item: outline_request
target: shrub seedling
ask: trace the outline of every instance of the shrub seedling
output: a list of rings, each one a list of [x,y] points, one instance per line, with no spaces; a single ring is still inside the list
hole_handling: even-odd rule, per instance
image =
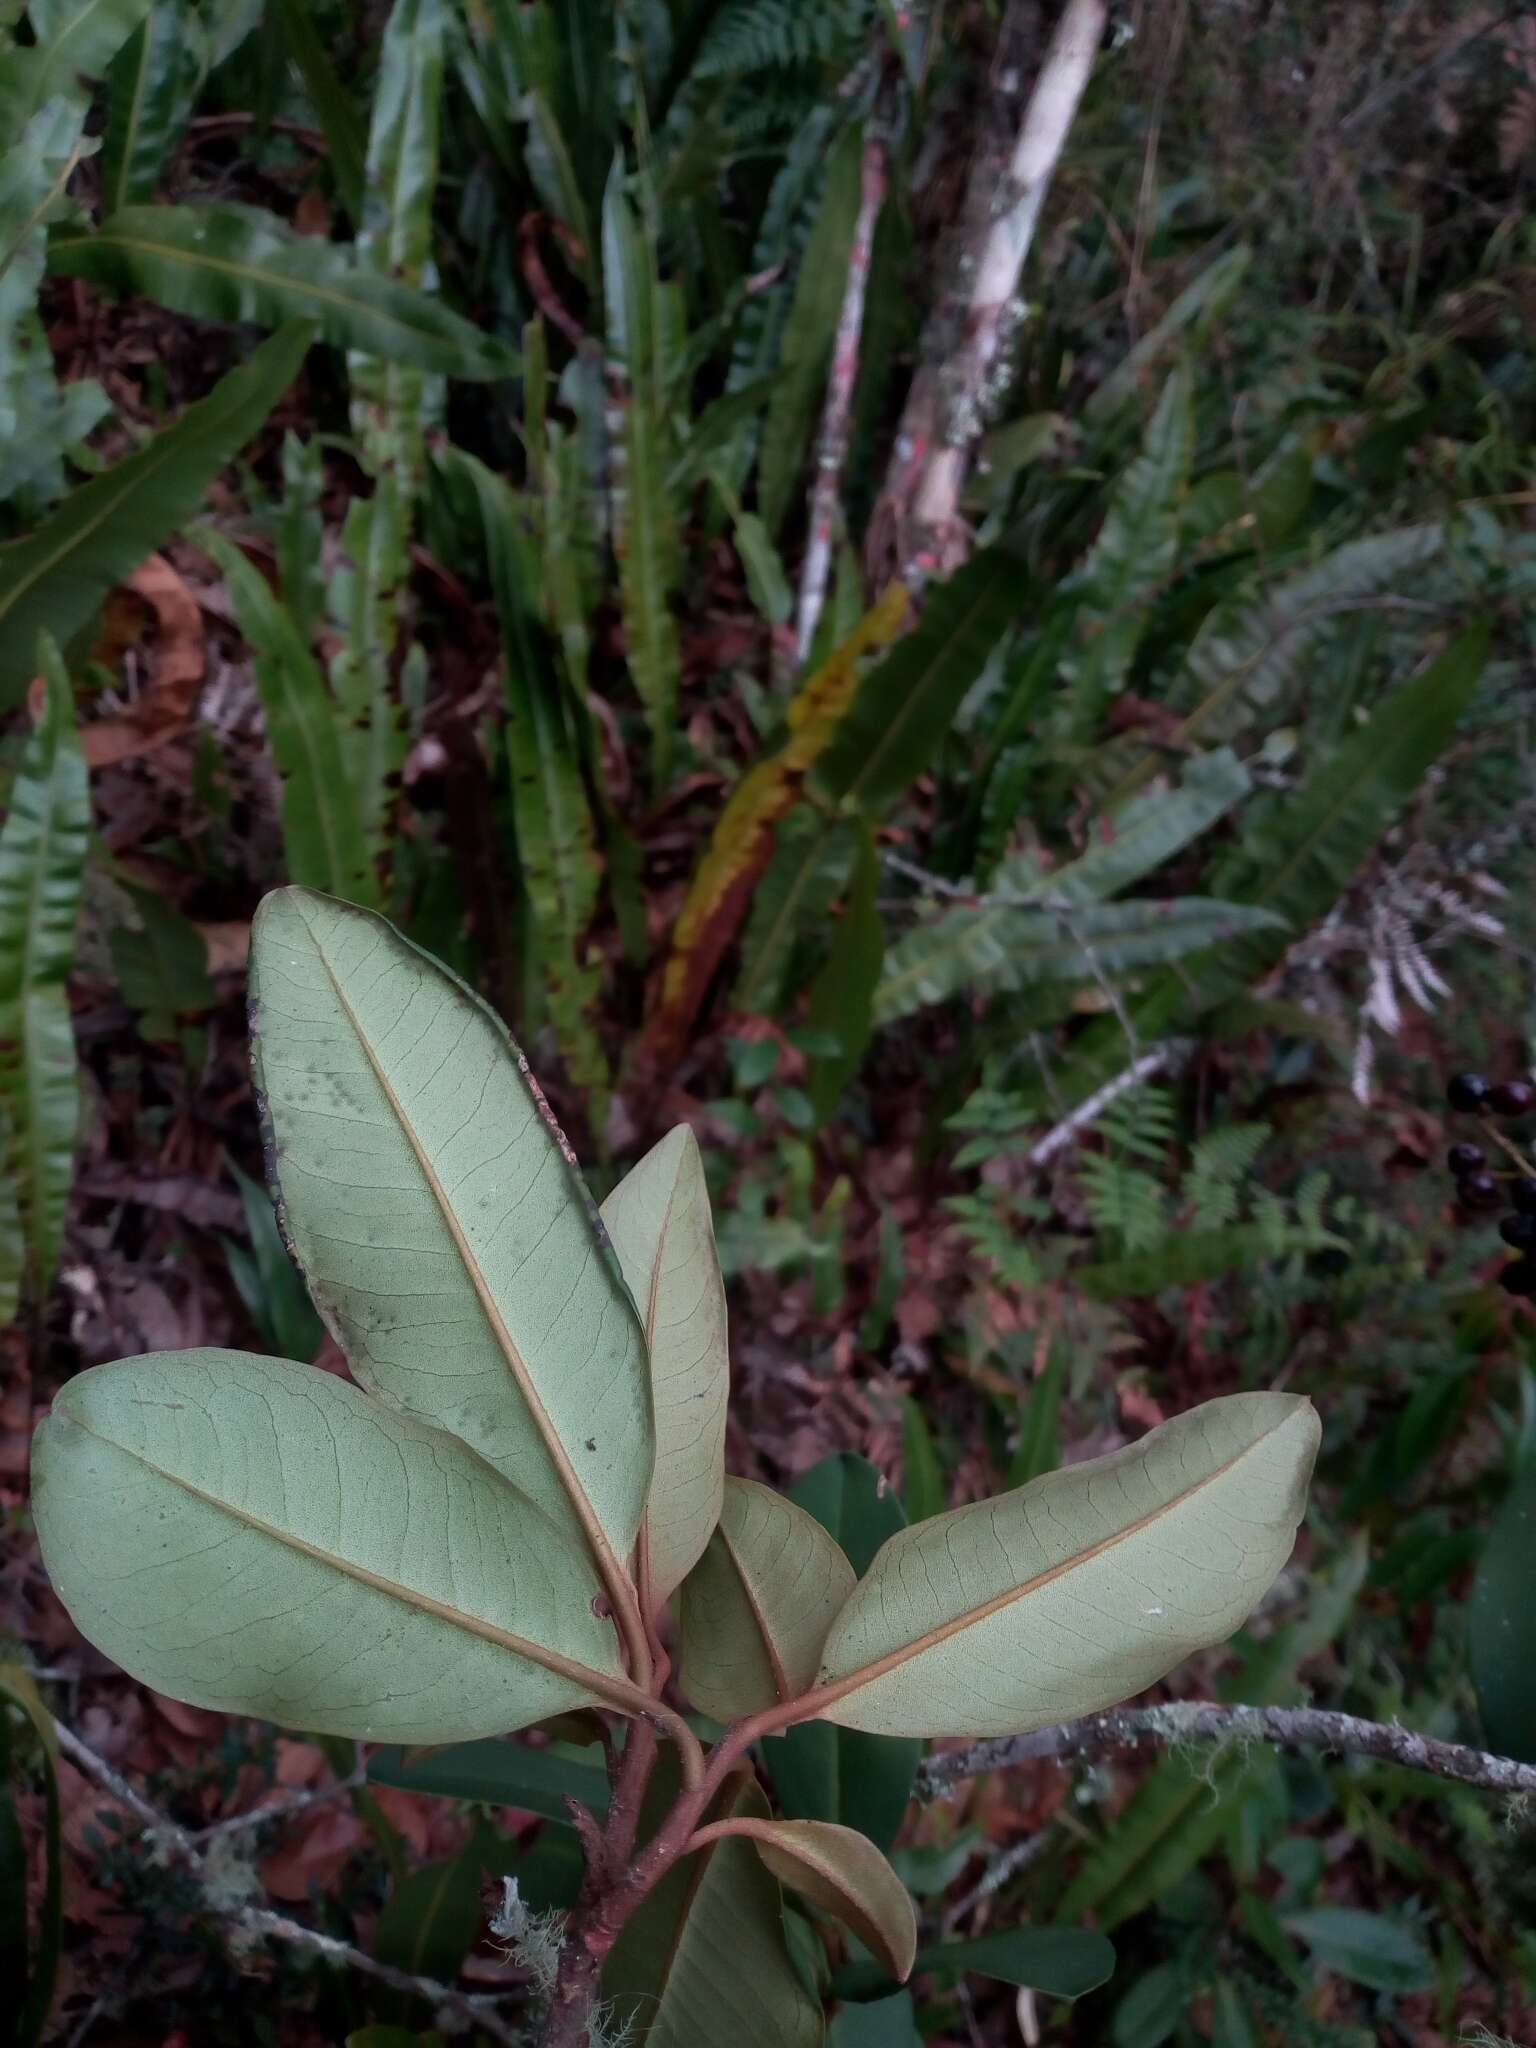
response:
[[[690,2019],[672,2018],[666,2038],[683,2044],[735,2038],[743,1998],[783,2043],[820,2039],[821,2001],[787,1951],[777,1888],[786,1884],[900,1982],[915,1960],[915,1914],[903,1885],[874,1843],[841,1823],[772,1818],[750,1762],[756,1743],[813,1719],[883,1737],[991,1736],[1043,1727],[1118,1704],[1243,1623],[1289,1558],[1320,1431],[1309,1401],[1279,1392],[1231,1395],[1172,1419],[1135,1444],[890,1534],[860,1577],[819,1520],[769,1487],[724,1475],[727,1317],[699,1151],[688,1128],[671,1131],[595,1211],[525,1061],[489,1008],[376,914],[300,888],[266,898],[253,940],[253,1054],[280,1225],[356,1383],[304,1365],[214,1349],[126,1358],[69,1381],[36,1433],[33,1500],[44,1556],[58,1594],[88,1638],[141,1681],[187,1703],[366,1740],[428,1746],[502,1734],[579,1709],[621,1718],[605,1817],[580,1817],[588,1881],[565,1931],[539,2037],[548,2048],[584,2043],[625,1925],[673,1916],[656,1952],[691,1958]],[[678,1699],[721,1725],[706,1747]]]

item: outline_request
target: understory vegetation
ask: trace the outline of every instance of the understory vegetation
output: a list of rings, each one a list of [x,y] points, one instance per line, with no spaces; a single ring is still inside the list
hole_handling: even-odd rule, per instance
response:
[[[415,1749],[212,1713],[132,1681],[74,1628],[43,1569],[29,1497],[29,1439],[72,1374],[139,1353],[234,1347],[347,1377],[349,1332],[299,1275],[270,1110],[249,1075],[248,958],[258,902],[287,883],[379,913],[505,1022],[599,1204],[679,1124],[696,1135],[730,1319],[729,1473],[785,1495],[864,1574],[896,1531],[1126,1446],[1202,1402],[1279,1390],[1316,1406],[1322,1443],[1296,1551],[1241,1632],[1152,1687],[1137,1725],[943,1773],[944,1744],[807,1722],[758,1745],[765,1813],[856,1828],[884,1852],[917,1910],[909,1981],[786,1891],[771,1963],[816,1992],[802,2036],[759,2007],[760,2041],[1217,2048],[1536,2043],[1536,1821],[1525,1784],[1176,1712],[1182,1702],[1335,1713],[1536,1766],[1536,1309],[1507,1278],[1531,1240],[1503,1195],[1533,1173],[1536,1114],[1448,1106],[1453,1074],[1519,1084],[1536,1064],[1533,723],[1536,23],[1473,0],[1073,0],[32,0],[0,11],[0,1316],[0,1968],[16,1973],[16,2042],[417,2043],[530,2039],[582,1881],[571,1799],[604,1813],[615,1728],[586,1707],[509,1738]],[[1009,161],[1063,18],[1094,35],[1016,291],[985,299],[1002,231],[1030,210]],[[702,2048],[677,1955],[709,1981],[683,1898],[667,1897],[658,1976],[630,1971],[593,2034]],[[739,1876],[779,1912],[779,1875]]]

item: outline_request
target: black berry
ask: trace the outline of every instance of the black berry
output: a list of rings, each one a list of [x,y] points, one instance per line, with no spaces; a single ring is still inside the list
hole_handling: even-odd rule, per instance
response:
[[[1474,1072],[1465,1072],[1453,1077],[1446,1091],[1448,1104],[1455,1110],[1466,1112],[1476,1111],[1485,1107],[1492,1092],[1491,1085],[1484,1075]]]
[[[1536,1246],[1536,1215],[1516,1214],[1504,1218],[1499,1225],[1499,1234],[1506,1244],[1518,1250],[1527,1250]]]
[[[1529,1215],[1536,1215],[1536,1177],[1525,1175],[1515,1179],[1511,1185],[1509,1191],[1514,1209],[1519,1213]]]
[[[1482,1209],[1498,1206],[1502,1198],[1499,1184],[1492,1175],[1485,1171],[1479,1171],[1460,1177],[1457,1183],[1457,1198],[1465,1208]]]
[[[1458,1143],[1450,1148],[1447,1154],[1447,1165],[1452,1174],[1459,1178],[1478,1171],[1486,1164],[1486,1156],[1482,1147],[1472,1143]]]
[[[1516,1079],[1501,1084],[1493,1089],[1490,1100],[1492,1108],[1500,1115],[1512,1117],[1524,1116],[1536,1102],[1536,1090],[1528,1080]]]
[[[1536,1263],[1528,1258],[1522,1258],[1505,1267],[1498,1277],[1499,1283],[1504,1290],[1519,1299],[1536,1300]]]

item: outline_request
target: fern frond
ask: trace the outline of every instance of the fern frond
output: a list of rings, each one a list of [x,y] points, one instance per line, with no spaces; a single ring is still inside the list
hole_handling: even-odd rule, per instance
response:
[[[1223,1126],[1207,1134],[1194,1147],[1191,1163],[1181,1191],[1182,1200],[1189,1205],[1196,1228],[1221,1229],[1237,1220],[1241,1204],[1240,1181],[1251,1171],[1270,1134],[1269,1125],[1248,1123]]]
[[[691,74],[696,78],[716,78],[825,61],[847,49],[855,41],[871,10],[860,0],[727,0],[705,35]]]
[[[1114,1152],[1160,1163],[1174,1136],[1176,1116],[1174,1096],[1168,1088],[1144,1086],[1127,1095],[1105,1112],[1096,1126]]]
[[[1168,1226],[1163,1188],[1153,1176],[1114,1157],[1100,1154],[1084,1157],[1081,1169],[1084,1198],[1090,1216],[1097,1229],[1118,1239],[1128,1251],[1145,1251],[1166,1237]]]

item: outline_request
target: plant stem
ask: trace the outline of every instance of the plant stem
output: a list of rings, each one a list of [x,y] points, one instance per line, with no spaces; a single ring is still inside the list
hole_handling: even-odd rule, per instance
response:
[[[857,378],[868,280],[876,228],[887,187],[887,148],[882,134],[871,131],[863,146],[860,203],[849,258],[849,268],[835,334],[832,360],[816,455],[816,468],[810,497],[807,542],[801,570],[796,626],[796,653],[802,664],[808,656],[827,591],[840,483],[848,446],[854,391]]]

